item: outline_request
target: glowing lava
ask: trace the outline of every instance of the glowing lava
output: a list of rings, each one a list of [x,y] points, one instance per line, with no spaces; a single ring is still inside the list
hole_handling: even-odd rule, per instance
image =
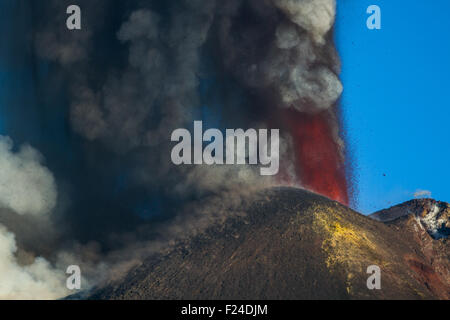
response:
[[[309,189],[346,205],[349,203],[349,199],[345,168],[338,144],[333,134],[331,124],[329,111],[326,111],[312,115],[292,110],[286,110],[286,121],[294,142],[296,160],[298,164],[296,166],[297,174],[300,178],[302,185]]]

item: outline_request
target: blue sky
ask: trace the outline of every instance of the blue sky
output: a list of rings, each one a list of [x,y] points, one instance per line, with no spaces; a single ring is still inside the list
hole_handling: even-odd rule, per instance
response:
[[[444,0],[425,1],[377,0],[338,0],[338,9],[336,31],[336,41],[342,61],[342,80],[345,88],[341,102],[351,150],[353,154],[358,192],[357,209],[366,214],[411,199],[417,189],[430,190],[433,198],[450,202],[450,169],[449,123],[450,113],[449,105],[450,83],[450,20],[448,16],[450,1]],[[367,7],[374,4],[381,8],[382,30],[370,30],[366,27]]]

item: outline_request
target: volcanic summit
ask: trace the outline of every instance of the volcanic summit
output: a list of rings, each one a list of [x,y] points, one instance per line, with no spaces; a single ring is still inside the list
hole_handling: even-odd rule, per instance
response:
[[[369,216],[365,216],[327,198],[301,189],[283,187],[270,189],[252,194],[250,204],[243,208],[245,215],[231,216],[222,224],[213,226],[201,234],[181,242],[168,252],[152,256],[122,278],[99,286],[91,291],[88,297],[92,299],[449,299],[450,293],[448,228],[449,218],[448,211],[449,205],[431,200],[416,200]],[[367,286],[367,266],[378,265],[381,271],[381,290],[369,290]],[[430,225],[434,225],[430,213],[440,226],[430,229]],[[435,214],[436,205],[440,213]]]

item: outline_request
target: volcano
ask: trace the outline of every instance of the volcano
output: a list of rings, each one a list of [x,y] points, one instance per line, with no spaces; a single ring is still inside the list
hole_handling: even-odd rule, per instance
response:
[[[91,299],[446,299],[450,298],[449,255],[448,237],[444,233],[438,236],[426,227],[426,222],[439,221],[439,232],[444,232],[449,223],[448,204],[429,201],[408,203],[371,216],[363,215],[325,197],[297,188],[278,187],[248,195],[251,201],[242,208],[245,214],[228,218],[223,224],[212,226],[203,233],[179,243],[168,252],[152,256],[118,280],[111,281],[95,288],[86,295]],[[381,271],[381,290],[369,290],[367,286],[367,266],[378,265]],[[440,209],[435,215],[435,206]]]

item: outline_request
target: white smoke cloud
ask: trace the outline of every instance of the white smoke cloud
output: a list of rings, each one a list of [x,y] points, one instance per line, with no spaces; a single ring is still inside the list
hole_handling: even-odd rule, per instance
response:
[[[416,198],[424,198],[422,197],[430,198],[432,196],[432,192],[431,191],[418,189],[418,190],[415,191],[414,196]]]
[[[18,152],[14,152],[12,140],[7,137],[0,136],[0,208],[9,209],[20,215],[31,215],[45,217],[52,211],[56,204],[57,193],[54,179],[52,173],[41,164],[43,159],[39,152],[27,145],[21,146]],[[51,299],[63,297],[66,293],[64,273],[55,269],[42,257],[36,257],[31,264],[21,265],[18,261],[16,255],[18,249],[14,234],[8,231],[4,226],[0,224],[0,299]]]
[[[15,256],[17,249],[15,238],[13,234],[9,232],[0,224],[0,299],[54,299],[63,297],[68,294],[65,284],[65,276],[63,272],[55,269],[43,258],[37,257],[32,264],[24,266],[20,265]]]
[[[336,5],[335,0],[270,0],[272,2],[254,1],[256,7],[270,5],[278,9],[282,15],[272,14],[275,39],[270,43],[272,35],[270,31],[264,36],[265,42],[258,42],[262,35],[245,29],[239,31],[244,34],[249,33],[252,37],[248,36],[243,39],[234,37],[233,30],[234,16],[222,16],[223,21],[221,25],[221,41],[228,66],[245,85],[265,91],[274,89],[279,95],[279,101],[274,104],[278,107],[293,108],[301,112],[321,112],[333,107],[343,91],[343,86],[338,77],[340,67],[339,60],[331,38],[326,37],[334,24]],[[261,45],[269,49],[260,51],[252,57],[248,50],[242,50],[241,47],[248,48]],[[266,19],[269,26],[271,21],[264,16],[260,19]]]
[[[53,176],[49,170],[41,164],[42,160],[42,156],[34,149],[27,145],[22,145],[17,153],[13,153],[13,143],[9,137],[0,136],[0,208],[10,209],[19,214],[43,215],[49,213],[54,207],[56,203],[56,188]]]
[[[317,43],[323,44],[324,42],[323,36],[330,30],[334,23],[336,8],[335,0],[274,0],[274,4],[280,9],[296,24],[309,32]]]
[[[313,102],[317,109],[326,109],[332,106],[340,96],[343,90],[343,87],[337,76],[327,68],[321,67],[313,71],[309,70],[305,70],[303,66],[299,65],[291,71],[291,87],[282,87],[282,96],[283,100],[286,104],[290,104],[300,99],[307,99]],[[301,104],[294,104],[297,108],[301,110]]]

